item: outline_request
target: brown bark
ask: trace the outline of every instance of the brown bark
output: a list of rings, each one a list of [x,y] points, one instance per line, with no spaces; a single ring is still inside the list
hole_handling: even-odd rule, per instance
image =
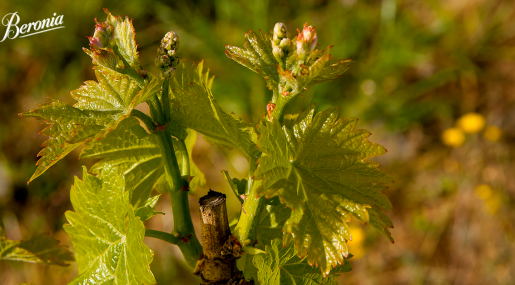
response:
[[[210,190],[208,194],[199,199],[199,204],[201,219],[201,230],[203,254],[198,262],[194,273],[202,278],[202,284],[233,285],[239,284],[243,285],[250,284],[254,282],[247,282],[243,276],[242,272],[237,269],[236,265],[236,261],[242,254],[241,246],[235,238],[231,235],[227,216],[226,203],[226,197],[224,194]]]

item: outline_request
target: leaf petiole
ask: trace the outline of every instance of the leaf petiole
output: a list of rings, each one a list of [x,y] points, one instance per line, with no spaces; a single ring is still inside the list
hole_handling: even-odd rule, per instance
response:
[[[180,240],[180,236],[178,237],[170,233],[168,233],[156,230],[146,229],[145,232],[145,237],[150,237],[162,240],[171,244],[173,244],[177,245],[177,244]]]
[[[144,88],[144,87],[148,82],[148,76],[146,81],[139,73],[135,71],[121,54],[119,51],[117,46],[113,46],[113,52],[123,61],[125,68],[123,69],[119,69],[118,72],[126,74],[133,78],[136,82],[140,88]]]
[[[155,126],[153,122],[151,117],[150,117],[146,114],[138,110],[134,109],[131,113],[131,116],[133,116],[141,120],[145,125],[148,130],[148,131],[152,132],[154,130]]]

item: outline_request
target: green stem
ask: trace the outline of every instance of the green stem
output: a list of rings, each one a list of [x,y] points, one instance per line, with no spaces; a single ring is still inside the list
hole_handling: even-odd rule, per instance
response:
[[[247,240],[250,240],[251,244],[256,240],[256,231],[259,225],[259,217],[265,206],[265,198],[263,197],[256,198],[258,185],[255,184],[255,180],[252,178],[255,170],[257,166],[256,165],[255,160],[251,159],[250,163],[251,167],[248,179],[246,193],[248,193],[245,200],[243,204],[243,209],[238,222],[235,228],[234,233],[238,240],[242,243]]]
[[[276,119],[282,124],[285,111],[287,104],[297,95],[292,93],[287,96],[284,96],[280,91],[274,91],[273,98],[272,96],[272,101],[275,105],[274,109],[271,114],[271,118],[269,118],[269,120]]]
[[[142,88],[149,82],[145,82],[145,79],[138,73],[134,70],[126,60],[120,53],[117,46],[113,46],[113,52],[122,60],[126,68],[119,70],[120,72],[128,75],[134,79],[140,88]]]
[[[150,113],[155,122],[159,125],[163,125],[167,123],[166,122],[165,119],[163,115],[163,111],[159,101],[159,99],[157,95],[153,95],[147,103],[149,105],[150,109]]]
[[[182,176],[190,176],[190,161],[186,145],[184,140],[178,139],[177,150],[181,155],[182,160],[181,165],[182,167],[181,172]]]
[[[283,119],[287,101],[285,100],[277,100],[277,102],[274,109],[271,114],[271,118],[269,119],[276,119],[282,124]],[[278,95],[281,96],[283,95]]]
[[[164,114],[164,118],[166,122],[169,122],[170,120],[170,108],[169,89],[169,77],[165,77],[165,79],[163,83],[163,89],[161,98],[162,104],[162,109]]]
[[[159,142],[160,149],[164,164],[166,177],[169,187],[174,224],[174,231],[180,235],[181,239],[177,244],[184,256],[188,264],[194,268],[202,252],[202,248],[198,239],[195,233],[191,218],[188,201],[188,183],[182,178],[175,154],[170,134],[168,130],[164,129],[156,132]]]
[[[145,232],[145,237],[150,237],[159,239],[169,243],[177,245],[177,244],[180,240],[180,237],[177,237],[172,234],[160,231],[148,229],[146,229]]]
[[[171,136],[166,129],[161,131],[157,131],[156,133],[159,139],[159,145],[163,159],[166,174],[166,178],[170,185],[170,192],[179,192],[183,187],[188,186],[188,183],[182,179],[182,177],[175,154]]]
[[[141,120],[145,125],[147,129],[151,132],[154,130],[155,126],[153,122],[151,117],[150,117],[146,114],[138,110],[134,109],[131,113],[131,116],[133,116]]]

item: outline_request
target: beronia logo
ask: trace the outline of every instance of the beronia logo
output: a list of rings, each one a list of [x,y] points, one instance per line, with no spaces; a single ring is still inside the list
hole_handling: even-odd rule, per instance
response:
[[[63,23],[63,15],[57,15],[57,17],[55,12],[52,18],[49,18],[19,25],[20,23],[20,18],[17,12],[13,12],[5,15],[2,19],[2,25],[6,27],[5,33],[0,43],[7,39],[11,39],[27,37],[33,35],[57,29],[64,28]]]

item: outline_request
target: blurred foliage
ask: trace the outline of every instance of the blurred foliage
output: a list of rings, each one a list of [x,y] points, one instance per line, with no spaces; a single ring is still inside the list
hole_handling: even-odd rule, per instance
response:
[[[381,238],[369,227],[362,228],[363,240],[359,242],[359,258],[351,259],[353,270],[338,279],[342,284],[512,284],[515,277],[515,179],[514,175],[515,127],[515,5],[514,1],[486,0],[461,1],[399,0],[367,1],[352,0],[258,1],[153,1],[20,1],[0,1],[1,16],[17,11],[23,24],[59,14],[64,16],[64,28],[33,36],[0,42],[0,223],[10,239],[18,240],[38,233],[49,232],[63,244],[72,245],[62,229],[65,211],[70,209],[69,194],[73,176],[81,173],[76,152],[65,158],[41,177],[25,185],[35,168],[36,156],[44,139],[37,134],[42,128],[36,121],[17,117],[18,113],[31,109],[51,97],[73,103],[68,93],[94,77],[90,59],[82,51],[94,29],[94,18],[104,19],[103,6],[115,14],[128,15],[133,18],[141,60],[149,71],[157,73],[153,61],[159,41],[167,31],[174,30],[181,39],[180,56],[189,62],[203,59],[216,77],[213,86],[214,96],[226,111],[233,111],[254,125],[264,114],[271,95],[261,78],[224,56],[225,44],[241,45],[244,33],[250,29],[271,30],[277,21],[284,22],[292,32],[307,22],[316,27],[321,50],[331,44],[334,57],[356,60],[347,73],[335,81],[312,87],[291,111],[304,110],[312,97],[320,111],[335,105],[340,106],[342,117],[360,117],[359,127],[372,131],[372,140],[386,147],[390,152],[378,159],[397,182],[385,192],[393,203],[394,245]],[[207,186],[227,193],[231,191],[219,170],[228,169],[231,177],[242,178],[247,167],[245,159],[236,151],[217,149],[199,139],[192,156],[206,174]],[[12,262],[0,262],[0,272],[3,284],[66,284],[76,273],[76,265],[65,268]],[[156,255],[151,266],[159,285],[177,282],[184,284],[198,283],[173,247],[155,240],[145,239]],[[163,198],[157,205],[157,211],[166,212],[145,222],[148,227],[168,231],[172,229],[168,202]],[[461,117],[473,112],[485,120],[476,132],[464,132]],[[448,128],[462,130],[464,140],[453,148],[445,144],[441,137]],[[195,199],[206,193],[206,189],[191,196],[192,216],[198,217]],[[232,214],[239,210],[239,200],[231,195],[229,208]],[[6,27],[0,26],[2,38]]]

